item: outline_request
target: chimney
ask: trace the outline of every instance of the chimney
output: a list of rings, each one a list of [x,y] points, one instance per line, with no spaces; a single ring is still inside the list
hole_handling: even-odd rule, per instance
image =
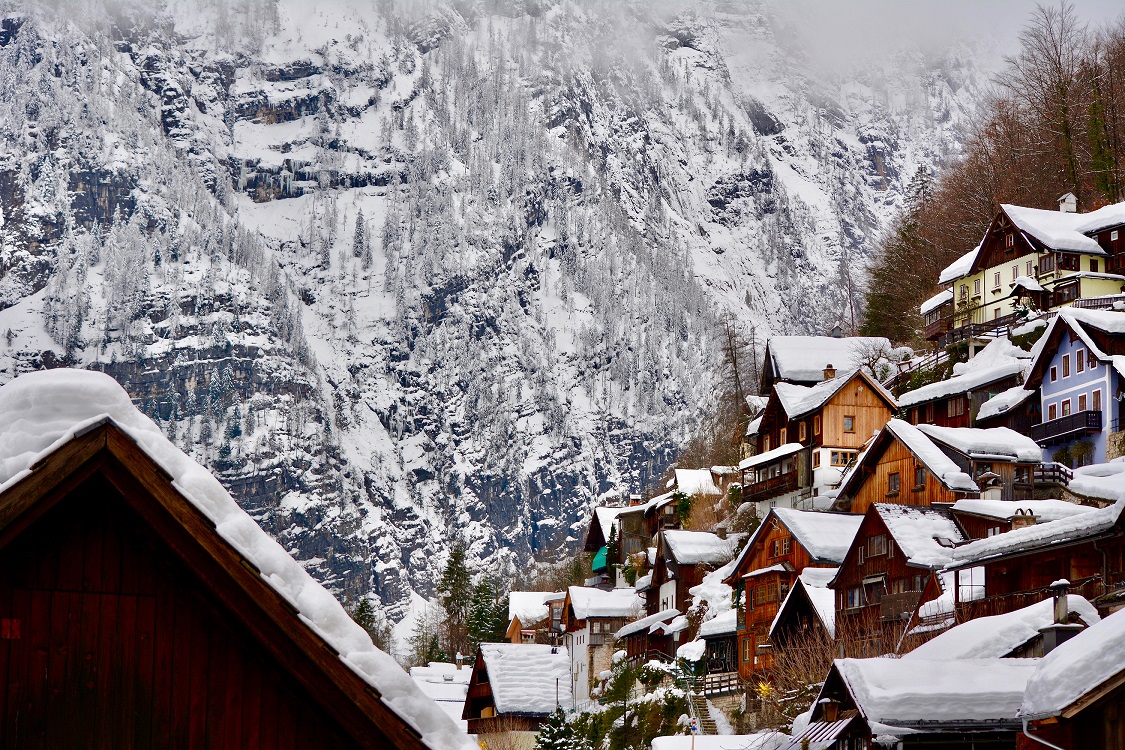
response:
[[[1065,213],[1076,213],[1077,209],[1077,201],[1076,196],[1072,193],[1068,192],[1058,198],[1059,211]]]
[[[832,330],[832,337],[837,338],[843,338],[843,330],[839,323],[836,323]]]
[[[827,697],[820,700],[819,702],[823,707],[823,720],[826,722],[837,722],[840,703]]]
[[[1012,530],[1026,527],[1036,525],[1038,521],[1038,517],[1029,510],[1021,509],[1017,509],[1015,515],[1011,517],[1012,526]]]
[[[825,366],[823,373],[824,380],[830,380],[836,377],[836,370],[833,365],[830,363]]]
[[[727,528],[724,526],[720,526],[715,529],[715,533],[718,538],[723,540],[727,539]]]
[[[1077,623],[1073,624],[1069,623],[1069,612],[1068,591],[1070,583],[1067,579],[1061,579],[1049,585],[1053,596],[1054,611],[1052,624],[1039,630],[1042,635],[1042,655],[1046,655],[1073,637],[1084,629],[1084,625]]]

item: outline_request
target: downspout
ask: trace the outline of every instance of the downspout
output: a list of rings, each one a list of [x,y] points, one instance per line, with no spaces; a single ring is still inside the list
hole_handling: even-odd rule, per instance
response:
[[[1028,725],[1029,721],[1028,717],[1023,717],[1022,720],[1023,734],[1031,740],[1054,750],[1067,750],[1063,748],[1048,742],[1040,738],[1033,736],[1029,731]]]

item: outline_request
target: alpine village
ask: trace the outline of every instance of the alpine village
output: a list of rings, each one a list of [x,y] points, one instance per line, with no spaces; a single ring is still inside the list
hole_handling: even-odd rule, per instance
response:
[[[789,9],[768,2],[590,3],[556,0],[166,2],[46,4],[0,0],[0,323],[6,330],[0,390],[0,750],[114,748],[506,750],[1125,750],[1125,18],[1086,21],[1075,4],[964,11],[1009,29],[1012,42],[965,114],[971,59],[927,77],[921,104],[865,77],[841,85],[873,109],[846,139],[834,104],[807,91],[813,58],[781,53],[815,12],[854,31],[859,0]],[[830,163],[841,236],[876,238],[865,256],[823,269],[806,248],[844,242],[819,231],[827,205],[770,191],[824,177]],[[706,187],[707,228],[691,217],[692,174],[674,196],[672,167],[652,167],[636,192],[622,174],[679,142],[668,163],[741,170]],[[955,145],[900,150],[874,121],[913,107],[929,138],[956,119]],[[735,94],[752,47],[789,72],[749,94]],[[509,335],[513,319],[574,328],[497,352],[480,343]],[[766,311],[759,273],[715,281],[737,259],[769,269],[778,310]],[[637,100],[670,95],[669,110],[615,119],[638,79]],[[590,388],[557,401],[558,374],[590,367]],[[120,190],[115,180],[138,153],[161,163]],[[112,135],[122,122],[152,117],[157,135]],[[469,283],[473,253],[487,258],[489,293]],[[897,10],[915,32],[935,2]],[[465,335],[430,336],[447,318],[468,320]],[[583,463],[583,429],[610,458]],[[537,497],[577,512],[543,519]],[[849,183],[849,148],[870,171]],[[549,189],[525,182],[551,160]],[[601,266],[580,248],[612,247]],[[335,253],[337,224],[356,227]],[[623,404],[599,413],[593,395]],[[169,377],[190,397],[166,397]]]

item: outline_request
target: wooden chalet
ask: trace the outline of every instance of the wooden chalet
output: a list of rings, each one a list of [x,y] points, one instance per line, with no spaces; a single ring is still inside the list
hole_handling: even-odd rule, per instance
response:
[[[561,632],[561,616],[566,592],[535,592],[513,591],[508,594],[508,609],[509,625],[505,636],[510,643],[552,643],[552,636]]]
[[[1055,648],[1042,659],[1027,682],[1020,713],[1023,718],[1023,732],[1019,739],[1018,750],[1039,750],[1044,747],[1072,750],[1091,748],[1119,750],[1125,746],[1125,666],[1117,656],[1125,649],[1125,613],[1118,612],[1091,626]]]
[[[777,508],[771,510],[734,562],[729,576],[724,582],[735,591],[739,656],[739,673],[748,680],[757,671],[768,670],[772,665],[768,634],[779,607],[799,573],[809,567],[836,567],[842,561],[861,522],[862,517],[845,514]]]
[[[673,631],[671,624],[678,618],[684,618],[678,609],[667,609],[639,619],[622,626],[615,634],[618,646],[626,651],[627,658],[633,663],[646,662],[653,659],[664,661],[672,661],[675,657],[676,649],[679,644],[676,636],[682,631]]]
[[[739,463],[742,474],[742,501],[759,503],[759,515],[765,516],[766,508],[776,506],[791,507],[839,484],[845,468],[854,460],[869,438],[890,419],[897,407],[894,397],[861,369],[838,374],[832,369],[825,369],[822,381],[812,387],[783,382],[773,385],[770,398],[761,415],[756,434],[756,453]]]
[[[1026,687],[1038,664],[1032,659],[975,659],[932,661],[878,658],[835,660],[814,703],[808,727],[781,748],[787,750],[815,747],[840,749],[886,747],[892,738],[898,742],[892,746],[906,750],[929,748],[948,750],[1015,750],[1021,723],[1018,717]]]
[[[636,594],[633,588],[606,589],[572,586],[567,591],[563,606],[562,621],[565,642],[571,663],[569,672],[570,688],[575,702],[587,701],[596,676],[610,667],[616,632],[644,611],[645,601]]]
[[[1016,529],[1071,517],[1093,511],[1095,507],[1059,500],[1036,500],[1014,501],[983,499],[963,499],[957,501],[950,510],[967,537],[972,540],[988,538]]]
[[[836,597],[835,632],[847,634],[846,639],[862,644],[869,640],[882,640],[875,644],[875,652],[893,650],[920,604],[941,594],[940,586],[933,586],[934,573],[949,563],[955,546],[967,540],[949,510],[944,509],[876,503],[870,506],[836,575],[829,585]]]
[[[985,426],[978,424],[978,415],[984,404],[1001,394],[1022,384],[1027,362],[1014,358],[991,366],[973,364],[969,372],[926,385],[898,396],[898,403],[910,424],[927,424],[948,427],[962,427]]]
[[[689,590],[700,583],[707,573],[728,563],[735,555],[737,539],[706,532],[668,529],[658,535],[657,554],[646,600],[646,610],[651,614],[664,610],[675,609],[686,610],[689,604]]]
[[[274,587],[266,572],[223,537],[213,521],[158,462],[114,421],[89,422],[37,459],[28,472],[9,481],[0,496],[0,675],[0,746],[14,748],[158,747],[163,748],[427,748],[413,723],[400,716],[387,698],[343,659],[336,645],[307,623],[289,595]],[[107,389],[101,374],[77,373],[64,387]],[[248,545],[269,539],[245,516],[235,534]],[[402,671],[368,644],[371,653],[348,654],[359,661]],[[37,398],[50,400],[53,378],[36,378]],[[461,747],[469,740],[451,725],[445,743]],[[145,436],[161,443],[164,457],[176,450],[160,436]],[[185,484],[200,493],[200,476],[190,476]],[[206,507],[216,513],[218,498],[211,496]],[[285,554],[270,540],[270,554]],[[113,383],[127,409],[128,396]],[[5,412],[6,426],[19,420]],[[280,557],[270,561],[276,577]],[[176,451],[176,461],[191,461]]]
[[[1042,413],[1037,391],[1021,386],[1014,386],[990,398],[981,405],[976,414],[974,426],[982,428],[1005,427],[1024,435],[1030,434],[1033,428],[1042,422]]]
[[[1028,306],[1045,311],[1073,305],[1109,308],[1122,295],[1125,277],[1125,204],[1119,203],[1084,214],[1075,213],[1072,194],[1061,197],[1058,212],[1002,204],[979,245],[942,272],[939,281],[951,297],[929,300],[926,312],[926,337],[942,346],[1019,323],[1017,306]]]
[[[574,704],[570,688],[570,659],[566,648],[541,644],[498,644],[486,643],[479,646],[470,679],[462,717],[468,724],[468,733],[476,735],[515,734],[513,746],[533,746],[535,734],[546,719],[558,707],[569,710]]]
[[[1001,500],[1031,499],[1034,488],[1034,472],[1040,463],[1041,451],[1033,441],[1007,428],[943,428],[930,425],[912,425],[902,420],[892,419],[886,424],[841,485],[835,504],[836,509],[862,514],[876,502],[926,507],[941,504],[951,505],[964,498],[984,497]]]
[[[827,586],[838,572],[838,568],[805,568],[797,578],[781,606],[769,630],[768,639],[773,649],[778,652],[787,649],[815,648],[833,642],[835,638],[835,593]]]

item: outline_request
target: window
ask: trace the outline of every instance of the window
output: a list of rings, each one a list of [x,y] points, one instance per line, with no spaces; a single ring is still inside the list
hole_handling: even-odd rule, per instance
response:
[[[770,437],[771,436],[767,435],[763,437],[763,446],[762,451],[767,453],[770,449]]]
[[[1062,377],[1066,378],[1070,376],[1070,356],[1071,355],[1067,354],[1062,356]]]
[[[1059,253],[1057,260],[1057,265],[1060,270],[1066,270],[1079,271],[1080,256],[1073,254],[1065,254]]]
[[[1012,281],[1014,281],[1018,278],[1019,274],[1019,266],[1015,264],[1012,268]]]
[[[1054,291],[1056,304],[1064,304],[1078,298],[1078,284],[1068,284],[1059,287]]]
[[[1098,259],[1091,258],[1090,261],[1090,271],[1094,273],[1099,272],[1099,263]]]
[[[998,289],[1001,284],[1001,275],[998,271],[994,273],[994,289]]]
[[[858,608],[863,606],[863,595],[861,587],[850,587],[847,591],[846,607],[850,609],[853,608]]]
[[[843,416],[843,432],[854,432],[854,416]]]
[[[1092,352],[1088,352],[1087,357],[1087,369],[1092,371],[1096,371],[1099,365],[1099,363],[1097,359]]]
[[[1050,404],[1048,407],[1048,420],[1051,421],[1055,420],[1057,417],[1057,404]]]
[[[897,494],[900,489],[900,473],[895,472],[888,475],[888,488],[887,495]]]
[[[1101,411],[1102,407],[1101,390],[1099,389],[1093,391],[1092,395],[1091,404],[1091,409],[1094,411]]]
[[[974,295],[980,295],[980,291],[981,281],[980,279],[974,279]]]
[[[993,310],[993,316],[992,316],[994,320],[999,318],[1000,316],[1000,308],[998,307]]]
[[[1026,264],[1026,274],[1029,278],[1034,276],[1034,266],[1033,262],[1029,260]]]
[[[968,294],[968,287],[966,284],[962,284],[960,288],[960,298],[963,300],[967,298]]]
[[[965,396],[957,396],[947,401],[947,417],[957,417],[962,416],[965,412]]]
[[[924,489],[927,471],[924,466],[916,465],[914,471],[914,485],[916,489]]]
[[[924,588],[924,575],[918,574],[913,577],[913,591],[922,591]]]
[[[1076,373],[1080,373],[1084,372],[1086,363],[1085,350],[1083,349],[1078,349],[1075,354],[1075,369]]]
[[[880,555],[886,554],[887,550],[887,536],[884,534],[870,536],[867,541],[867,549],[868,557],[872,557]]]
[[[779,447],[787,443],[787,428],[784,427],[779,430]]]
[[[1047,255],[1039,258],[1039,270],[1041,274],[1051,273],[1054,269],[1054,255]]]
[[[1078,411],[1082,412],[1087,410],[1087,398],[1086,394],[1080,394],[1078,397]]]
[[[819,435],[821,432],[821,419],[820,415],[816,415],[813,419],[813,429],[814,435]]]
[[[856,456],[858,452],[852,451],[831,451],[831,462],[833,466],[847,466]]]
[[[996,536],[1002,533],[1001,527],[991,527],[987,529],[987,536],[990,537]]]
[[[787,537],[780,539],[776,539],[772,542],[771,549],[771,557],[778,557],[784,555],[789,554],[791,550],[791,538]]]
[[[1069,416],[1071,413],[1071,399],[1064,399],[1061,404],[1061,412],[1063,417]]]
[[[1057,381],[1058,378],[1057,373],[1057,366],[1051,366],[1050,371],[1050,381],[1053,382]]]
[[[1014,248],[1014,233],[1007,233],[1005,237],[1005,248]]]
[[[799,441],[804,442],[807,437],[807,422],[803,421],[799,423]]]
[[[1110,240],[1113,241],[1117,241],[1118,239],[1119,233],[1118,235],[1118,230],[1112,230],[1110,234]]]
[[[897,594],[907,593],[908,589],[908,584],[909,582],[907,578],[898,578],[893,581],[891,588],[892,593]]]
[[[925,423],[932,423],[934,418],[934,404],[931,402],[925,406]]]
[[[753,660],[753,636],[751,636],[741,640],[741,659],[745,664]]]

